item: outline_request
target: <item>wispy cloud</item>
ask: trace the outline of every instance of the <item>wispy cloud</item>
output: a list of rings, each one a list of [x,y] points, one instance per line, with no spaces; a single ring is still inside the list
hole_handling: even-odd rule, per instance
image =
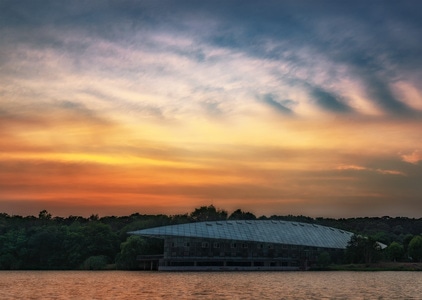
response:
[[[405,154],[401,155],[402,160],[406,162],[414,164],[418,164],[421,160],[422,162],[422,151],[418,150],[414,150],[414,151],[408,154]]]
[[[397,170],[376,169],[357,165],[341,165],[336,168],[338,170],[345,170],[360,171],[364,171],[373,172],[385,175],[395,175],[408,176],[404,172]]]

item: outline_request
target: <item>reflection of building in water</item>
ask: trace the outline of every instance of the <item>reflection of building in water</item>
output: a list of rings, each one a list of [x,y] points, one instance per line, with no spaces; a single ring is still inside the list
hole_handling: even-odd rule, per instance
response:
[[[160,256],[141,256],[137,258],[146,266],[150,266],[159,270],[171,271],[188,270],[293,270],[306,269],[315,265],[321,252],[329,253],[333,262],[339,260],[353,233],[329,227],[312,224],[273,220],[249,220],[247,221],[223,221],[201,222],[159,227],[130,232],[132,234],[148,237],[152,237],[164,239],[164,254]]]

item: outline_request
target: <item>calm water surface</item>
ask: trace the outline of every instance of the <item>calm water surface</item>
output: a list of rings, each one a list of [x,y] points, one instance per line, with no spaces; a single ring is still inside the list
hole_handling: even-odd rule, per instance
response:
[[[103,272],[73,271],[1,271],[0,276],[0,299],[327,299],[422,299],[422,272],[251,272],[211,273],[202,272],[188,273],[130,272],[110,271]]]

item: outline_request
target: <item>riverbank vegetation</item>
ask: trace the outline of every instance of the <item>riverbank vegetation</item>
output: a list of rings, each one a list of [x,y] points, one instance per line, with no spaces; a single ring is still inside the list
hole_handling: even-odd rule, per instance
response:
[[[257,216],[239,209],[231,213],[211,205],[197,208],[192,212],[180,215],[150,215],[135,213],[129,216],[104,216],[92,215],[88,218],[77,216],[60,217],[52,215],[44,209],[36,216],[19,216],[0,213],[0,270],[23,269],[30,270],[77,269],[114,269],[137,270],[136,256],[140,254],[149,255],[162,253],[163,245],[162,240],[152,239],[144,239],[138,236],[129,236],[126,232],[153,227],[211,220],[242,219],[274,219],[318,224],[350,231],[356,234],[349,244],[343,261],[352,269],[357,266],[366,266],[384,262],[389,264],[380,266],[390,266],[395,262],[399,269],[412,269],[412,264],[422,261],[422,218],[388,217],[343,218],[339,219],[325,218],[312,218],[304,216]],[[320,267],[325,269],[330,267],[330,258],[321,253]],[[389,246],[380,252],[378,241]]]

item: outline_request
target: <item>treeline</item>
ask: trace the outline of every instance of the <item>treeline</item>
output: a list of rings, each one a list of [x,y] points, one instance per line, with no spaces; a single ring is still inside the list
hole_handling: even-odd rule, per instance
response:
[[[144,239],[138,236],[129,236],[126,232],[153,227],[211,220],[233,220],[274,219],[318,224],[334,227],[353,232],[359,235],[369,237],[371,241],[375,240],[389,246],[383,255],[383,259],[399,261],[420,261],[422,257],[422,218],[417,219],[400,217],[362,218],[333,219],[329,218],[312,218],[304,216],[263,216],[257,217],[253,214],[239,209],[230,214],[226,211],[210,205],[197,208],[192,212],[180,215],[149,215],[136,213],[129,216],[112,216],[100,217],[94,214],[87,218],[76,216],[63,217],[53,216],[46,210],[41,211],[38,216],[11,216],[5,213],[0,213],[0,269],[6,270],[13,269],[103,269],[107,268],[128,269],[137,269],[136,256],[140,254],[160,254],[163,250],[163,241],[155,239]],[[358,262],[363,256],[356,255],[349,256],[350,262]]]

